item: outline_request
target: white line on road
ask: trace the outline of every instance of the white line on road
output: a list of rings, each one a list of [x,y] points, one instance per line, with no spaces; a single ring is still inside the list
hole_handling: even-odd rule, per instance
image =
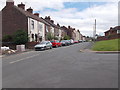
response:
[[[10,62],[10,64],[12,64],[18,62],[31,58],[39,55],[40,54],[38,54],[28,57],[21,59],[14,61]]]
[[[10,64],[13,64],[17,62],[19,62],[30,58],[32,58],[41,54],[37,54],[29,57],[23,58],[15,61],[9,62]],[[49,51],[45,51],[45,52],[50,52],[50,53],[58,49],[58,50],[62,48],[57,48]],[[68,48],[68,47],[63,47],[63,48]],[[27,53],[30,53],[30,52],[27,52]],[[70,47],[70,46],[69,46]],[[31,51],[32,52],[32,51]]]

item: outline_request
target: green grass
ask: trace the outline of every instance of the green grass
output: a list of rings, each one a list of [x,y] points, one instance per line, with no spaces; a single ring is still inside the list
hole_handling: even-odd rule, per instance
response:
[[[120,39],[112,39],[114,40],[110,40],[100,41],[96,42],[93,47],[92,50],[97,51],[120,51],[120,46],[119,48],[118,42],[120,45]]]

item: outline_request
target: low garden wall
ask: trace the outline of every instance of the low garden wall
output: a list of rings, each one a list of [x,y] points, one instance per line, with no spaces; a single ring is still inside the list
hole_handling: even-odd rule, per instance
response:
[[[26,48],[30,49],[34,49],[34,46],[40,42],[29,42],[26,44]]]
[[[2,46],[6,46],[10,48],[11,49],[16,50],[16,44],[15,44],[11,42],[2,42]],[[34,49],[34,46],[40,42],[28,42],[28,44],[27,42],[25,46],[26,48],[27,49]]]
[[[120,38],[120,34],[116,34],[118,35],[115,35],[103,36],[97,38],[97,41],[107,40],[116,39]]]

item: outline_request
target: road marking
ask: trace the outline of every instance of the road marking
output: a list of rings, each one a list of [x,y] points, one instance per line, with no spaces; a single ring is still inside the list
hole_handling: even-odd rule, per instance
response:
[[[10,64],[11,64],[22,61],[33,57],[40,55],[41,54],[38,54],[28,57],[21,59],[14,61],[10,62]]]

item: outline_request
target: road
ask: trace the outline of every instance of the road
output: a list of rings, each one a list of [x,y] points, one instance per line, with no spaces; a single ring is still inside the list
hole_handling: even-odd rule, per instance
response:
[[[9,56],[2,59],[2,70],[3,88],[117,88],[118,86],[118,55],[116,54],[98,54],[90,52],[81,52],[78,50],[88,47],[90,43],[88,42],[84,42],[86,43],[82,43],[69,46],[65,47],[55,48],[51,50],[41,51],[32,51],[16,55]]]

